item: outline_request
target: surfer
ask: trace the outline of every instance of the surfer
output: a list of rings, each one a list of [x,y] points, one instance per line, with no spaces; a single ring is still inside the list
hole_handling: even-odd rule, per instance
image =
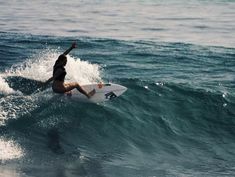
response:
[[[80,92],[89,98],[95,94],[95,89],[88,93],[76,82],[66,83],[64,82],[66,74],[67,74],[65,68],[67,62],[67,58],[66,55],[73,49],[77,47],[76,44],[76,42],[74,42],[69,49],[66,50],[63,54],[59,56],[54,65],[53,70],[53,76],[44,83],[46,85],[53,81],[52,88],[55,93],[64,93],[71,94],[71,90],[75,89],[75,88]]]

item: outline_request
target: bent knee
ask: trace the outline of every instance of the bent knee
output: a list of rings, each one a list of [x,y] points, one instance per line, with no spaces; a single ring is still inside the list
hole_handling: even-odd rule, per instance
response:
[[[79,87],[78,83],[74,82],[75,83],[66,83],[65,85],[66,91],[69,91],[78,87]]]
[[[66,86],[69,87],[67,86],[73,87],[71,86],[75,87],[80,85],[76,82],[72,82],[70,83],[66,83],[65,86]]]

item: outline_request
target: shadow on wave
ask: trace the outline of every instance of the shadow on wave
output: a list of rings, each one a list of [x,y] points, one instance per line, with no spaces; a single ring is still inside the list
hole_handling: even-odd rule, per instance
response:
[[[50,87],[50,85],[44,86],[44,82],[35,80],[33,79],[27,78],[20,76],[9,76],[5,78],[5,79],[11,88],[18,91],[22,92],[25,95],[29,95],[36,92],[40,90],[43,90]]]

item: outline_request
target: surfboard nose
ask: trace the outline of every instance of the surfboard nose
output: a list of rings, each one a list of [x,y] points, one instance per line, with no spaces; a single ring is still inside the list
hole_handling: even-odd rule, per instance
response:
[[[121,90],[125,90],[126,92],[127,89],[128,88],[122,85],[111,83],[110,83],[113,87],[114,85],[116,89]]]
[[[120,92],[117,94],[120,95],[127,91],[127,87],[126,87],[122,85],[110,83],[112,86],[116,86],[115,87],[116,92]]]
[[[127,87],[123,86],[121,86],[123,90],[123,94],[126,90],[127,92]]]

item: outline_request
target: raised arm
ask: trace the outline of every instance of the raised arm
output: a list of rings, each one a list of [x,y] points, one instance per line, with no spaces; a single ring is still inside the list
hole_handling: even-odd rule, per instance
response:
[[[77,46],[76,42],[72,43],[71,47],[64,52],[63,54],[66,55],[74,48],[78,47]]]

